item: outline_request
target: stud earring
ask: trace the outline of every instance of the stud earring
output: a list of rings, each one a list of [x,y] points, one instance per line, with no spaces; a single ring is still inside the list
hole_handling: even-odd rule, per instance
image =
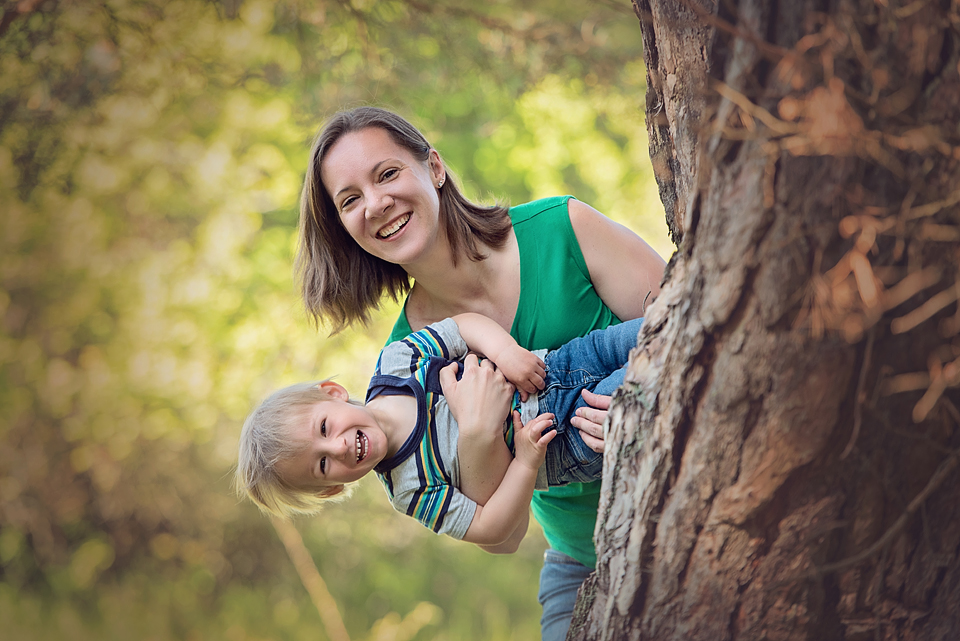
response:
[[[445,181],[445,178],[443,178],[438,182],[437,187],[438,189],[442,187]]]

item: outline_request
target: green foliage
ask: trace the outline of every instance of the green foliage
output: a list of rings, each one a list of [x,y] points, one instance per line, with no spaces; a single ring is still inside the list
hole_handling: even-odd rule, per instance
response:
[[[344,106],[372,103],[393,107],[420,125],[475,196],[522,202],[532,196],[570,192],[641,232],[661,253],[668,250],[640,118],[643,85],[638,26],[631,13],[611,4],[486,2],[226,2],[131,0],[77,2],[4,2],[0,24],[0,420],[0,616],[11,638],[284,638],[324,638],[320,620],[269,523],[231,493],[230,478],[240,423],[253,404],[277,385],[331,375],[360,395],[397,308],[388,305],[371,325],[327,338],[311,329],[293,291],[291,271],[299,192],[310,139],[326,115]],[[299,525],[354,638],[395,638],[401,617],[423,618],[419,639],[530,639],[538,634],[536,588],[543,542],[534,525],[519,554],[501,559],[438,537],[392,512],[375,482],[363,482],[354,497]]]

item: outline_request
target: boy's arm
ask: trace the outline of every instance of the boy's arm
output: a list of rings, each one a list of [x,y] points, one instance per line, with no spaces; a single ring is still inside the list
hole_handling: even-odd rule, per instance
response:
[[[534,394],[544,387],[545,367],[543,361],[529,351],[519,346],[513,337],[492,319],[476,313],[465,313],[452,317],[459,329],[459,333],[470,350],[481,353],[496,364],[497,368],[501,370],[506,378],[521,391],[522,401],[530,394]]]
[[[477,545],[486,552],[493,554],[512,554],[517,551],[525,535],[528,528],[529,516],[529,511],[525,511],[517,527],[507,540],[500,544],[496,545]]]
[[[516,457],[511,463],[500,485],[484,506],[477,506],[472,522],[462,540],[486,547],[504,545],[513,538],[524,520],[528,518],[529,503],[532,497],[538,470],[545,457],[547,445],[557,434],[554,429],[541,436],[542,431],[552,426],[553,414],[543,414],[528,422],[526,426],[521,425],[518,412],[513,413],[515,431]]]

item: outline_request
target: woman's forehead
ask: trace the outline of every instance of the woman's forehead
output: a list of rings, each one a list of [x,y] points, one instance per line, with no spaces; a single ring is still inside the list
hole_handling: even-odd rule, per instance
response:
[[[382,163],[390,159],[399,159],[405,162],[413,162],[413,156],[407,149],[397,144],[386,130],[376,127],[371,127],[344,134],[330,149],[321,165],[321,179],[332,195],[339,189],[349,185],[355,179],[372,171]]]

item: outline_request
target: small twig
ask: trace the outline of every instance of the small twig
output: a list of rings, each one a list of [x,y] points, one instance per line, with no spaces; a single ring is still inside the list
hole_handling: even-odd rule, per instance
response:
[[[891,331],[895,334],[904,333],[912,329],[955,301],[960,297],[960,282],[944,290],[933,296],[922,305],[905,315],[895,319],[891,323]]]
[[[335,602],[308,551],[298,530],[288,521],[271,516],[271,522],[286,550],[303,584],[310,596],[320,616],[328,638],[332,641],[350,641],[348,634]]]
[[[849,455],[857,441],[862,421],[862,406],[866,376],[869,369],[875,335],[875,327],[872,327],[869,331],[855,397],[854,400],[854,420],[852,433],[848,443],[840,456],[840,460],[844,460]]]
[[[746,96],[722,81],[715,81],[713,87],[720,95],[735,104],[751,116],[761,122],[777,135],[785,135],[799,133],[799,127],[792,123],[779,119],[765,109],[754,103]]]
[[[954,206],[960,201],[960,190],[956,190],[944,199],[911,208],[905,212],[905,220],[911,220],[932,216],[944,209]]]
[[[905,302],[918,293],[939,282],[943,272],[938,266],[930,266],[923,269],[911,272],[896,284],[885,291],[883,295],[883,304],[884,310],[890,310]]]
[[[931,369],[930,384],[925,393],[914,407],[912,416],[915,423],[919,423],[926,419],[944,393],[947,387],[952,387],[960,383],[960,358],[937,369]]]
[[[717,16],[690,0],[683,0],[683,4],[689,9],[695,13],[708,24],[723,32],[751,43],[770,60],[778,61],[795,53],[790,50],[777,45],[766,40],[756,34],[741,28],[736,25]]]
[[[884,550],[905,527],[909,520],[932,494],[937,490],[960,463],[960,450],[953,450],[947,458],[943,460],[931,477],[923,490],[910,502],[905,511],[881,537],[873,544],[861,552],[853,556],[831,564],[825,565],[781,583],[815,579],[859,565],[878,553]]]
[[[906,392],[925,390],[930,386],[931,378],[928,371],[922,371],[895,375],[887,379],[883,387],[882,391],[885,396]]]

